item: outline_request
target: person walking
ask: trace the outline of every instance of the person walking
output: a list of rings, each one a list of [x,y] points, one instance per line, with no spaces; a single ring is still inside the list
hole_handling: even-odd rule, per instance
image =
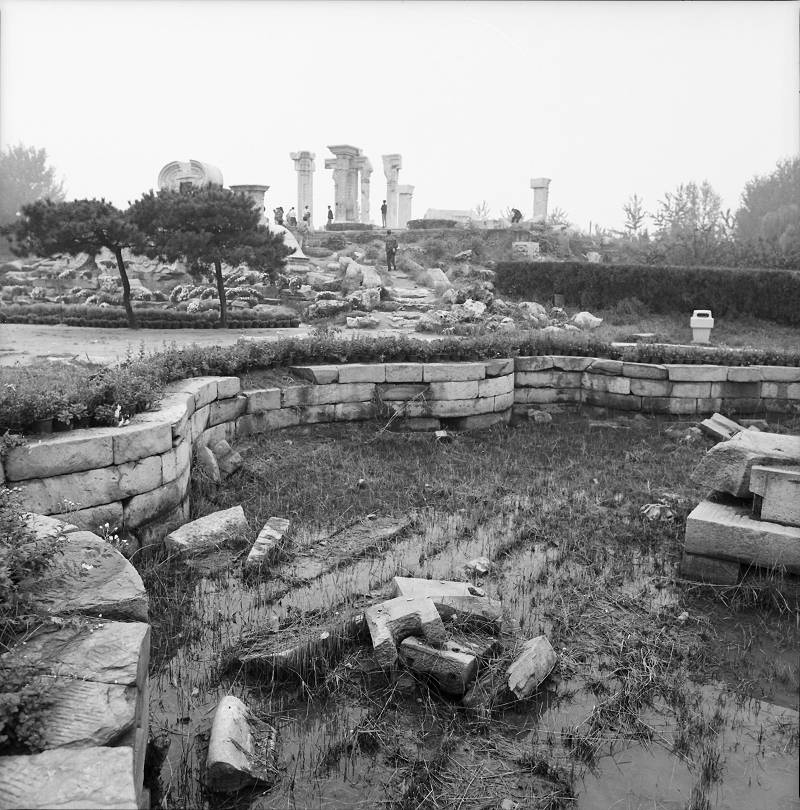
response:
[[[308,230],[312,229],[311,228],[311,212],[308,205],[306,205],[302,216],[302,220],[306,225]]]
[[[386,227],[387,207],[386,200],[383,200],[380,209],[382,220],[382,227]]]
[[[328,205],[327,208],[327,224],[330,225],[334,220],[334,215],[330,205]]]
[[[385,247],[388,270],[389,272],[397,270],[395,259],[398,246],[397,239],[392,234],[391,230],[386,231],[387,236],[385,243]]]

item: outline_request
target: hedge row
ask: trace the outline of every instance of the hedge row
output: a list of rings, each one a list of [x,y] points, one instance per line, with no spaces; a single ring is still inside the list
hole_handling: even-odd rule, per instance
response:
[[[601,265],[577,262],[499,262],[496,268],[496,288],[500,294],[520,299],[547,300],[557,293],[565,296],[567,303],[587,308],[603,308],[612,306],[624,298],[638,298],[656,313],[690,313],[695,309],[710,309],[715,316],[746,314],[789,325],[800,325],[800,272],[789,270],[704,267],[647,266],[641,265]]]
[[[326,230],[331,231],[359,231],[372,230],[374,226],[368,223],[348,222],[334,222],[326,224]]]
[[[87,305],[49,304],[11,305],[0,308],[0,322],[7,323],[115,328],[126,328],[128,324],[125,310],[120,307],[102,307]],[[140,328],[180,329],[185,328],[219,328],[219,315],[217,310],[194,313],[156,308],[137,308],[135,314]],[[256,312],[234,309],[228,311],[228,328],[242,329],[247,328],[277,328],[298,326],[300,321],[297,314],[285,308],[277,308],[275,313]]]
[[[407,222],[407,228],[414,230],[447,229],[455,228],[457,224],[456,221],[447,219],[412,219]]]

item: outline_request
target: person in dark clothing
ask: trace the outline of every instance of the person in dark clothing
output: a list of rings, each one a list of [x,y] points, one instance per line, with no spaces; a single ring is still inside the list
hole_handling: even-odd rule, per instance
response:
[[[396,271],[396,267],[395,258],[398,246],[397,239],[393,236],[391,230],[386,231],[387,236],[385,243],[386,256],[388,269],[389,273],[393,270]]]
[[[282,226],[284,225],[284,210],[282,206],[278,206],[274,211],[275,224]]]
[[[327,208],[327,222],[329,226],[334,220],[334,215],[330,205],[328,205]]]
[[[522,217],[522,213],[516,208],[512,208],[511,211],[512,216],[511,217],[511,224],[515,224],[521,221]]]
[[[382,226],[386,228],[387,207],[386,200],[383,200],[380,210],[382,219]]]

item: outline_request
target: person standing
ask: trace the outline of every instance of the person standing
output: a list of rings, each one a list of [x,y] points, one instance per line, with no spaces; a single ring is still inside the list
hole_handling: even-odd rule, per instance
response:
[[[327,208],[327,224],[330,225],[334,220],[334,215],[330,205],[328,205]]]
[[[282,206],[278,206],[274,211],[275,223],[280,226],[284,226],[284,210]]]
[[[311,212],[308,205],[306,205],[303,212],[302,216],[302,220],[306,225],[307,230],[311,230]]]
[[[391,272],[392,270],[397,271],[395,259],[398,246],[397,239],[392,234],[391,230],[386,230],[387,237],[385,241],[385,246],[388,271]]]
[[[516,224],[520,222],[522,218],[522,214],[517,208],[512,208],[511,211],[512,216],[511,217],[511,225]]]
[[[287,223],[288,227],[297,227],[297,220],[296,211],[293,205],[288,212],[287,217]]]
[[[387,207],[386,200],[383,200],[380,209],[382,220],[382,227],[386,227]]]

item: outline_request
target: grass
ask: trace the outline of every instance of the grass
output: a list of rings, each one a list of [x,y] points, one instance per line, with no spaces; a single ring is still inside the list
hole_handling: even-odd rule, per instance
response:
[[[612,763],[646,750],[654,774],[674,771],[687,807],[703,808],[721,784],[738,790],[737,769],[746,747],[733,742],[735,729],[752,723],[751,698],[765,698],[796,707],[798,604],[775,596],[776,588],[691,586],[675,580],[686,514],[703,495],[687,478],[706,445],[681,443],[654,420],[630,420],[622,431],[595,430],[576,413],[547,426],[527,425],[460,435],[449,445],[436,444],[432,436],[384,432],[381,424],[301,427],[272,433],[239,448],[246,465],[223,489],[195,480],[192,499],[196,516],[242,503],[254,534],[273,515],[291,518],[292,534],[269,570],[256,577],[242,577],[241,559],[205,576],[158,556],[142,563],[154,621],[151,719],[163,756],[153,799],[180,808],[211,802],[199,783],[207,734],[218,696],[234,692],[280,730],[283,770],[278,785],[258,799],[260,807],[490,808],[507,798],[532,808],[571,808],[589,780],[620,801],[635,775],[619,774]],[[357,624],[327,647],[294,657],[288,678],[238,664],[236,657],[257,642],[269,654],[345,626],[350,617],[385,597],[393,574],[474,580],[503,602],[511,626],[520,626],[522,638],[545,632],[559,653],[558,669],[534,698],[521,704],[498,699],[467,710],[407,670],[388,675],[376,669]],[[380,543],[350,540],[354,525],[370,525],[371,517],[412,519],[408,529]],[[673,505],[676,519],[649,523],[638,510],[663,496]],[[506,649],[484,665],[483,677],[497,679],[516,644],[513,635],[499,637]],[[465,573],[463,564],[482,555],[495,563],[486,577]],[[796,734],[786,731],[769,745],[796,747]]]

